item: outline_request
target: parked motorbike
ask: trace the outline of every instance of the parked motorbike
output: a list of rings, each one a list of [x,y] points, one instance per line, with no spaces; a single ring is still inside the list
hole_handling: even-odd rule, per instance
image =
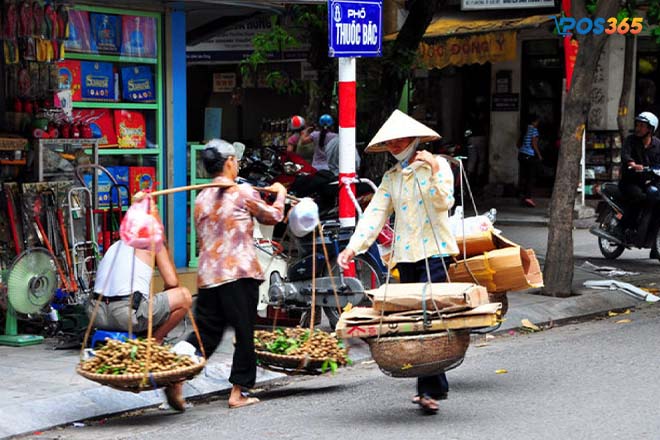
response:
[[[636,230],[622,231],[619,224],[624,214],[630,207],[616,183],[604,183],[601,188],[601,196],[603,200],[599,204],[597,210],[598,215],[597,226],[590,227],[590,232],[598,237],[599,248],[603,256],[608,259],[617,259],[625,249],[636,248],[651,248],[656,256],[660,249],[660,202],[645,201],[639,214],[637,221],[632,223],[638,226]],[[653,186],[660,189],[660,167],[646,168],[642,171]]]
[[[292,237],[294,249],[296,253],[295,257],[287,256],[280,253],[271,257],[275,262],[268,262],[267,276],[269,281],[267,299],[262,296],[260,302],[266,301],[269,306],[288,311],[300,312],[300,325],[308,326],[311,319],[312,295],[312,279],[314,274],[316,293],[315,297],[316,317],[320,320],[322,311],[327,316],[330,326],[334,328],[339,318],[340,313],[337,308],[343,308],[349,303],[357,305],[367,302],[364,290],[378,287],[383,282],[386,270],[381,260],[377,245],[373,245],[366,253],[355,257],[355,276],[351,277],[345,276],[342,270],[335,263],[337,254],[345,247],[353,232],[353,228],[342,228],[338,221],[325,221],[320,225],[324,232],[323,239],[319,234],[315,237],[311,234],[301,238]],[[327,249],[329,265],[323,251],[323,243]],[[316,243],[316,261],[314,265],[314,239]],[[261,245],[262,252],[269,252]]]

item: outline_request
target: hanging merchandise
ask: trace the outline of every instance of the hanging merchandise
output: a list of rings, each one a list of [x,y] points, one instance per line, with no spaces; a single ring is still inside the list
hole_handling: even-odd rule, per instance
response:
[[[114,15],[91,13],[90,16],[90,20],[92,35],[99,53],[118,54],[120,50],[120,26],[121,24],[119,16]]]
[[[4,19],[2,28],[3,48],[4,50],[5,64],[10,65],[19,63],[19,55],[16,37],[17,37],[18,25],[18,13],[16,4],[12,3],[5,3],[4,14]]]
[[[121,55],[137,57],[157,57],[156,27],[156,21],[154,17],[132,16],[122,16],[122,36]]]
[[[146,148],[146,125],[144,116],[141,112],[125,110],[115,110],[114,113],[118,146],[121,148]]]

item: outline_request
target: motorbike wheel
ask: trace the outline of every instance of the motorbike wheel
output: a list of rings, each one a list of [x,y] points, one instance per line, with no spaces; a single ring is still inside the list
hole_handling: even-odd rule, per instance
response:
[[[598,237],[598,243],[601,253],[606,259],[610,259],[612,260],[618,258],[622,254],[625,249],[625,246],[614,243],[604,238]],[[610,211],[605,217],[600,226],[604,230],[609,232],[614,231],[617,226],[619,221],[616,217],[614,211]]]
[[[354,258],[356,272],[356,276],[361,282],[365,289],[374,289],[380,286],[383,280],[383,274],[378,265],[372,262],[370,258],[364,255],[359,255]],[[315,314],[315,326],[321,324],[321,308],[326,316],[332,330],[335,329],[340,316],[336,306],[328,306],[326,307],[317,307]],[[309,327],[311,317],[310,311],[306,311],[302,314],[300,323],[301,327]],[[361,303],[356,305],[370,305],[369,299],[365,297]],[[336,265],[332,267],[332,271],[335,276],[338,276],[338,271]],[[327,277],[327,267],[323,275]]]

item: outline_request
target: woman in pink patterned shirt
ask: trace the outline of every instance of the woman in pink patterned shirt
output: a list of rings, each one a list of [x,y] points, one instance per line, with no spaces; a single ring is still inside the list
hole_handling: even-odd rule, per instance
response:
[[[254,386],[256,378],[256,360],[253,337],[258,299],[258,286],[264,279],[264,274],[258,262],[253,241],[253,219],[268,225],[276,224],[283,219],[286,190],[279,182],[267,188],[277,193],[276,200],[269,206],[249,184],[236,184],[239,157],[233,145],[223,140],[213,139],[201,154],[205,168],[214,178],[214,182],[227,183],[227,188],[209,188],[202,190],[196,198],[194,215],[199,247],[198,292],[195,316],[206,355],[210,356],[220,343],[226,325],[231,325],[235,329],[236,341],[231,373],[229,380],[233,385],[228,402],[230,408],[236,408],[259,402],[257,398],[245,396],[243,392]],[[187,341],[198,346],[197,338],[191,334]]]

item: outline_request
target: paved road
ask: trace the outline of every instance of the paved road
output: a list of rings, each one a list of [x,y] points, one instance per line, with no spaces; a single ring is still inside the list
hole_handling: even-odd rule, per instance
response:
[[[657,336],[660,331],[659,306],[648,306],[627,315],[568,325],[528,335],[521,334],[474,340],[463,365],[449,373],[451,388],[449,400],[442,402],[440,414],[427,417],[408,401],[413,392],[414,381],[385,377],[374,364],[358,365],[341,371],[335,376],[290,379],[258,393],[262,400],[261,404],[236,410],[228,410],[225,398],[208,403],[198,403],[182,415],[163,410],[151,410],[102,422],[88,422],[85,427],[49,431],[33,438],[86,439],[179,439],[184,438],[207,439],[368,439],[381,440],[411,438],[480,439],[657,439],[660,431],[660,418],[657,413],[660,382],[655,378],[658,363]],[[506,369],[509,373],[495,374],[499,369]]]

